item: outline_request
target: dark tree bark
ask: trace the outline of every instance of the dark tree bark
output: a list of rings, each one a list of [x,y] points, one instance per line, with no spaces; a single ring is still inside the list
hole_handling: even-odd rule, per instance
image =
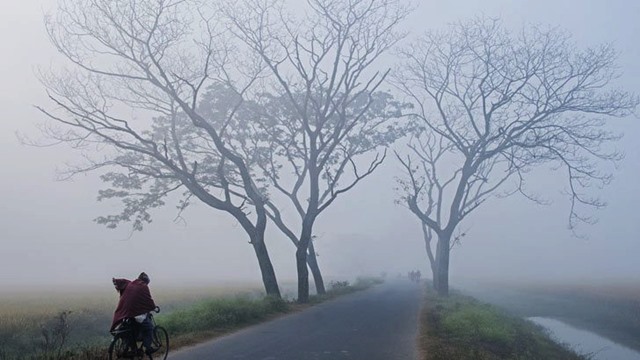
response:
[[[431,270],[434,290],[438,288],[437,278],[437,267],[436,256],[434,256],[432,248],[433,233],[431,229],[422,223],[423,237],[425,244],[425,249],[427,254],[428,264]]]
[[[303,221],[302,231],[296,252],[296,256],[298,276],[298,303],[307,303],[309,300],[309,279],[307,266],[308,256],[308,251],[312,238],[312,226],[315,219],[313,218],[308,218]],[[314,201],[313,197],[311,197],[310,202]]]
[[[450,251],[451,235],[446,233],[440,233],[438,236],[436,274],[434,278],[434,286],[440,296],[448,296],[449,292],[449,267]]]
[[[251,243],[254,249],[260,268],[263,284],[267,295],[279,298],[281,297],[276,275],[270,259],[268,251],[264,241],[264,232],[257,232],[251,239]]]
[[[324,284],[324,280],[317,261],[317,255],[315,251],[314,240],[312,240],[309,245],[308,255],[307,260],[309,266],[309,270],[311,271],[316,289],[317,294],[322,295],[326,293],[325,285]]]
[[[321,295],[326,293],[323,277],[317,260],[317,256],[313,242],[313,236],[308,247],[307,263],[313,276],[317,294]],[[299,239],[284,222],[280,212],[278,209],[273,203],[269,202],[268,205],[269,212],[266,213],[269,217],[283,233],[294,245],[297,251],[299,248]],[[297,261],[297,254],[296,256],[296,263]]]

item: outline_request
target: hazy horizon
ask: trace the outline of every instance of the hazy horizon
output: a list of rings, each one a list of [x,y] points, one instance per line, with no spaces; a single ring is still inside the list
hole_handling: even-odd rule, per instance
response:
[[[0,211],[0,226],[3,230],[0,257],[0,285],[5,289],[38,286],[77,286],[92,284],[110,286],[111,277],[133,277],[141,271],[149,272],[156,287],[160,284],[241,282],[260,284],[260,275],[254,253],[244,232],[230,216],[197,203],[181,215],[187,222],[174,221],[177,211],[172,203],[153,213],[154,221],[142,232],[132,233],[127,223],[114,231],[92,222],[95,217],[119,211],[118,202],[96,202],[97,191],[103,187],[96,173],[78,176],[70,181],[55,181],[56,169],[79,160],[78,154],[64,145],[45,148],[23,146],[17,139],[16,132],[36,138],[40,137],[37,126],[46,120],[32,105],[48,105],[45,92],[35,74],[38,68],[59,67],[60,59],[47,39],[42,14],[53,7],[52,1],[39,0],[29,2],[3,2],[0,6],[0,42],[3,46],[0,91],[0,161],[4,170],[0,182],[0,190],[4,204]],[[637,117],[609,120],[608,128],[624,133],[624,138],[615,145],[627,155],[614,174],[614,181],[603,189],[589,189],[608,203],[606,208],[593,214],[600,220],[596,225],[581,225],[578,231],[589,235],[588,239],[574,237],[568,229],[569,200],[561,194],[566,179],[546,167],[532,173],[531,186],[553,202],[550,206],[538,206],[518,196],[491,201],[461,226],[469,233],[452,253],[451,281],[454,288],[457,279],[600,282],[610,279],[625,281],[636,279],[640,271],[639,253],[640,215],[636,206],[640,199],[636,184],[640,175],[640,123]],[[330,280],[385,273],[391,278],[417,268],[428,277],[429,271],[419,222],[408,210],[394,204],[394,177],[401,169],[390,155],[385,164],[373,175],[341,199],[318,220],[315,243],[322,271]],[[640,47],[638,43],[640,3],[625,1],[594,1],[557,0],[529,1],[490,0],[481,2],[470,0],[440,1],[423,1],[406,24],[414,33],[441,28],[450,22],[482,14],[502,17],[508,25],[517,28],[527,23],[539,23],[562,27],[570,32],[581,47],[611,42],[620,53],[618,64],[623,76],[614,83],[631,92],[640,93]],[[279,281],[295,280],[294,246],[270,224],[267,233],[267,244]]]

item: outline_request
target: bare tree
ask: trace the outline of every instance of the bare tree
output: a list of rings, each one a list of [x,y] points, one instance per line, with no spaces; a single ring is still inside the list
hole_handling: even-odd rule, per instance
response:
[[[609,145],[619,137],[605,128],[605,118],[626,116],[636,108],[639,100],[636,96],[609,86],[617,75],[615,64],[616,53],[610,45],[582,50],[576,48],[569,35],[557,29],[529,27],[516,34],[508,32],[499,20],[483,18],[452,24],[446,31],[428,33],[402,53],[403,65],[393,81],[415,104],[415,131],[409,142],[407,155],[397,155],[407,175],[399,181],[402,201],[438,239],[435,261],[436,271],[434,282],[440,294],[448,295],[449,257],[453,233],[465,218],[492,197],[519,193],[536,202],[543,202],[542,198],[528,192],[524,185],[529,171],[544,164],[548,164],[566,173],[571,205],[569,223],[572,229],[578,222],[592,222],[581,210],[580,205],[598,208],[606,205],[600,199],[589,196],[585,190],[593,185],[606,185],[612,176],[598,169],[600,161],[617,161],[622,157]]]
[[[237,140],[229,144],[232,150],[242,155],[255,168],[257,173],[254,177],[257,183],[262,185],[261,190],[267,200],[267,214],[278,226],[278,227],[297,249],[298,243],[298,237],[286,226],[279,208],[274,205],[275,201],[269,193],[271,185],[269,181],[270,173],[263,170],[271,167],[274,163],[274,159],[284,155],[283,151],[275,143],[277,139],[273,137],[274,131],[270,128],[277,125],[262,117],[267,116],[276,116],[282,112],[279,107],[269,108],[264,104],[249,100],[238,107],[236,117],[243,120],[242,124],[236,124],[226,129],[230,136]],[[203,101],[203,112],[208,116],[227,107],[230,100],[240,96],[234,90],[225,86],[217,86],[215,92],[206,92]],[[314,277],[317,293],[321,294],[325,293],[323,278],[316,257],[316,253],[312,242],[310,243],[307,260],[308,266]],[[270,97],[263,93],[259,98]],[[251,203],[251,200],[245,197],[246,202]]]
[[[342,120],[337,116],[322,126],[320,136],[334,143],[332,151],[309,146],[309,133],[304,131],[305,124],[298,116],[287,95],[275,98],[267,94],[262,96],[260,105],[254,108],[255,119],[249,123],[258,128],[255,132],[264,134],[267,148],[260,152],[264,157],[256,162],[269,182],[271,187],[284,196],[279,198],[271,196],[268,205],[268,215],[278,227],[297,247],[300,243],[300,237],[295,233],[296,228],[301,229],[304,221],[313,215],[310,226],[311,228],[319,215],[328,208],[339,195],[349,190],[375,170],[383,161],[385,154],[382,149],[403,135],[403,129],[392,121],[400,116],[402,105],[394,101],[388,93],[378,92],[372,94],[362,94],[360,99],[354,99],[345,111],[358,116],[350,121],[346,116]],[[316,175],[317,179],[318,203],[317,208],[308,208],[303,205],[311,191],[303,188],[309,181],[309,165],[311,161],[323,164]],[[325,292],[324,282],[317,263],[312,235],[308,247],[307,261],[313,276],[317,291],[320,295]],[[277,205],[282,203],[280,199],[291,203],[299,222],[284,217],[281,210]],[[364,170],[359,159],[368,154],[372,155]],[[349,130],[340,129],[345,126],[353,128]]]
[[[167,195],[178,190],[182,191],[181,209],[194,197],[212,208],[229,213],[245,230],[256,255],[267,295],[281,296],[264,237],[268,217],[265,208],[267,199],[251,168],[250,161],[234,150],[235,134],[242,126],[236,115],[243,99],[262,71],[259,61],[245,57],[233,63],[233,47],[224,40],[230,36],[215,28],[213,16],[195,0],[61,0],[55,16],[47,17],[46,25],[53,45],[71,63],[72,69],[57,75],[45,74],[42,78],[53,107],[40,109],[53,122],[44,129],[48,136],[83,150],[89,163],[70,170],[70,174],[106,168],[111,170],[102,176],[112,187],[100,193],[100,198],[122,198],[125,207],[121,214],[99,218],[98,222],[114,228],[120,221],[133,221],[137,230],[152,219],[147,210],[163,205]],[[233,92],[220,90],[229,87]],[[213,102],[217,108],[209,109]]]
[[[395,104],[387,95],[378,91],[389,71],[379,72],[373,69],[374,62],[403,36],[396,29],[409,10],[397,0],[307,0],[308,14],[299,20],[284,14],[280,1],[248,0],[229,4],[224,9],[233,32],[252,52],[260,56],[271,76],[264,83],[266,93],[279,94],[259,99],[271,111],[261,114],[273,148],[265,153],[275,155],[261,166],[274,188],[292,204],[300,220],[297,231],[294,225],[284,223],[276,205],[270,207],[271,217],[284,233],[297,238],[298,301],[307,302],[309,293],[307,256],[317,218],[340,195],[351,189],[376,169],[386,156],[382,150],[363,166],[355,159],[361,155],[374,152],[392,142],[398,135],[387,120],[398,115],[396,111],[387,108]],[[293,180],[289,183],[283,173],[293,173]],[[316,279],[316,285],[321,284],[321,279]]]

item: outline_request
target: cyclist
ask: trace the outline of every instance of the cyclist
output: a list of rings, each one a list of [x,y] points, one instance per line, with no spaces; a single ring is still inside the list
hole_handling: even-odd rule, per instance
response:
[[[111,329],[112,330],[126,318],[134,318],[139,325],[138,328],[141,333],[142,340],[147,356],[159,350],[152,347],[152,339],[153,325],[149,318],[149,312],[153,311],[156,307],[148,286],[150,278],[144,271],[135,280],[120,279],[112,278],[113,285],[120,295],[119,303],[114,313]]]

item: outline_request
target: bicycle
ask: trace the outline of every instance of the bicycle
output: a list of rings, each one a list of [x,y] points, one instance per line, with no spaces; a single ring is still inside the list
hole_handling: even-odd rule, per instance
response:
[[[125,320],[115,329],[109,332],[113,335],[113,339],[108,349],[109,360],[124,359],[135,359],[140,360],[146,357],[153,360],[158,359],[164,360],[167,359],[169,348],[169,337],[167,331],[163,327],[156,325],[153,314],[149,313],[148,316],[153,325],[152,340],[152,346],[159,350],[149,355],[145,354],[140,331],[138,331],[138,325],[134,319],[130,318]],[[154,312],[159,313],[160,309],[157,306]]]

